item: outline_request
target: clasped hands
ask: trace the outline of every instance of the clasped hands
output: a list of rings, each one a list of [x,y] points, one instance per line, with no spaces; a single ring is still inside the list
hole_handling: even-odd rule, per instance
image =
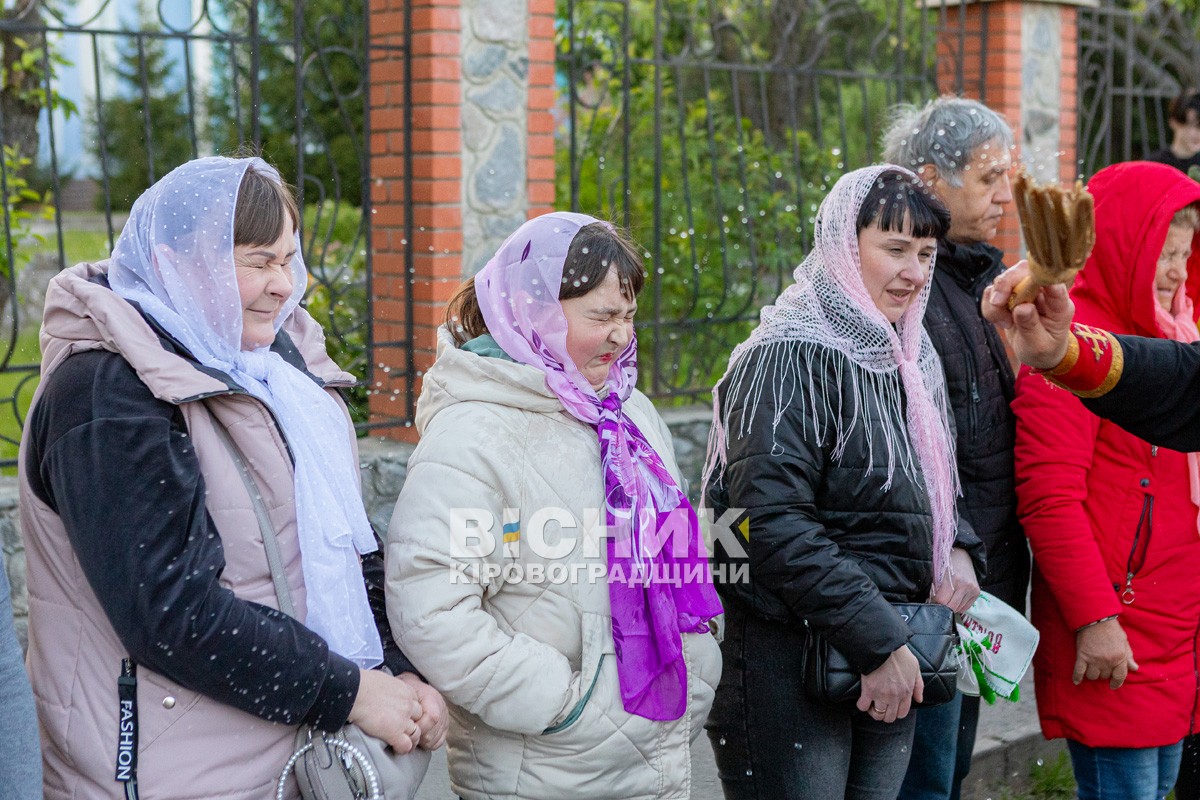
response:
[[[862,692],[857,703],[858,709],[867,713],[877,720],[887,723],[906,717],[915,702],[922,702],[924,686],[919,663],[906,644],[891,653],[883,665],[872,672],[862,676]],[[959,613],[967,611],[979,596],[980,589],[970,556],[964,549],[955,547],[951,552],[949,579],[936,584],[933,599]]]
[[[448,715],[445,702],[440,693],[412,673],[404,673],[395,677],[378,670],[360,670],[360,685],[348,721],[357,725],[366,733],[386,741],[397,753],[407,753],[419,747],[426,750],[436,750],[444,743],[448,726]]]

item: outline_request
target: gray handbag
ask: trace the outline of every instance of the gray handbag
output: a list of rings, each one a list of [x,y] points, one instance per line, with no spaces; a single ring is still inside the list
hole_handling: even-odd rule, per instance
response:
[[[430,763],[431,752],[423,750],[414,750],[407,754],[398,754],[382,740],[366,734],[354,724],[348,723],[336,732],[323,732],[304,725],[297,733],[296,749],[282,771],[276,787],[276,800],[283,800],[288,777],[294,772],[301,797],[308,800],[413,800]],[[276,535],[259,491],[240,450],[224,428],[218,423],[213,426],[230,454],[248,492],[260,530],[280,611],[295,618],[295,608],[284,572]]]
[[[277,787],[276,800],[282,800],[287,776],[294,770],[301,797],[308,800],[413,800],[429,765],[431,752],[417,749],[401,756],[380,739],[366,734],[354,724],[348,723],[335,733],[320,732],[305,725],[297,734],[297,748],[283,770]]]

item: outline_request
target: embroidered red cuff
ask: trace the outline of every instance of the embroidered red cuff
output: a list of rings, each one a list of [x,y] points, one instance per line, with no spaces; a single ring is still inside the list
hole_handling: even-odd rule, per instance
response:
[[[1113,335],[1107,331],[1074,322],[1071,327],[1067,353],[1059,364],[1050,371],[1035,370],[1051,383],[1084,398],[1094,398],[1104,395],[1114,387],[1123,372],[1123,350]]]

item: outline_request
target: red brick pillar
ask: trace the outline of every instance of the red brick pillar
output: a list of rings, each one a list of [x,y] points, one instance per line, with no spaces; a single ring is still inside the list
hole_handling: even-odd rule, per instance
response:
[[[529,40],[528,156],[528,214],[530,218],[554,210],[555,198],[555,137],[557,98],[555,83],[555,0],[529,0],[530,17]]]
[[[423,374],[434,361],[437,330],[446,304],[463,279],[481,267],[488,255],[525,217],[551,210],[554,202],[554,0],[371,0],[370,38],[371,222],[373,261],[373,364],[371,422],[383,425],[410,420]],[[413,441],[416,431],[401,424],[380,428],[379,433]],[[411,51],[411,97],[405,97],[405,47]],[[405,5],[411,5],[411,30],[405,39]]]
[[[953,92],[961,69],[963,95],[978,99],[1005,116],[1012,125],[1017,148],[1013,158],[1027,164],[1038,179],[1073,181],[1077,174],[1077,5],[1060,2],[1029,2],[1025,0],[1000,0],[985,2],[969,1],[964,11],[955,5],[943,13],[949,25],[942,28],[938,45],[938,78],[940,92]],[[1006,214],[994,244],[1011,254],[1022,252],[1016,213]]]

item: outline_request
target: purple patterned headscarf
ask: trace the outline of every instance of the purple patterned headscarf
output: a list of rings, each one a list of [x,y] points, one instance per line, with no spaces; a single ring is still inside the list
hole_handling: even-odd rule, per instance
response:
[[[632,339],[611,365],[603,400],[577,368],[567,351],[567,321],[558,298],[566,258],[572,239],[582,227],[599,221],[583,214],[555,212],[528,221],[507,239],[475,279],[476,294],[488,331],[510,358],[543,371],[548,386],[572,416],[597,428],[605,484],[608,563],[613,632],[623,705],[627,712],[654,720],[678,720],[686,710],[689,695],[680,633],[706,631],[707,621],[721,613],[702,545],[696,513],[648,441],[622,409],[636,382],[636,338]],[[681,576],[700,576],[699,581],[675,580]]]

